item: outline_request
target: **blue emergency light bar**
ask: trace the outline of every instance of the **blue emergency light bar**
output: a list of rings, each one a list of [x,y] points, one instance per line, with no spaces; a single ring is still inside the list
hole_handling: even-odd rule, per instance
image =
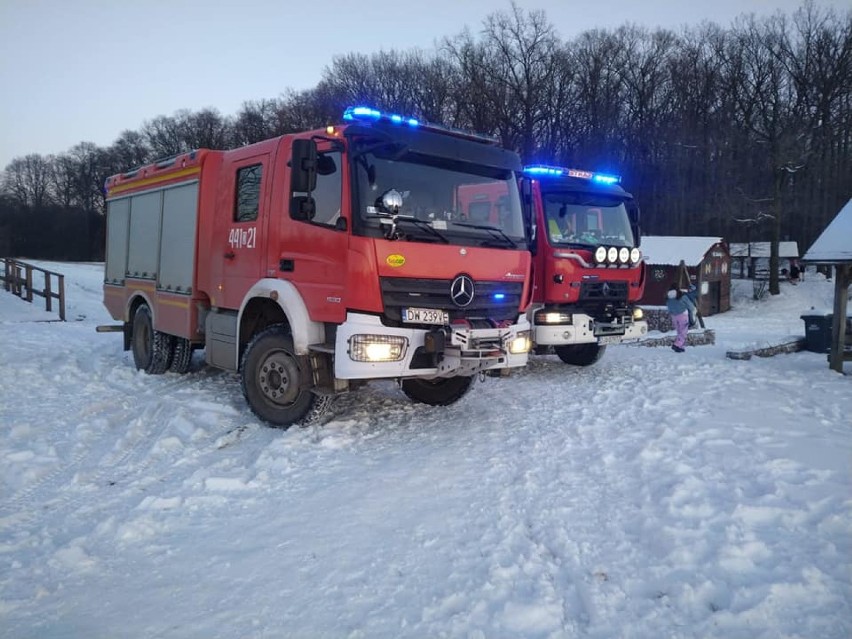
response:
[[[497,138],[465,131],[453,128],[420,121],[418,119],[385,112],[369,106],[350,106],[344,111],[343,120],[347,122],[359,121],[364,122],[374,122],[385,121],[396,125],[448,133],[454,136],[491,144],[495,144],[499,142]]]
[[[365,106],[358,106],[354,107],[348,107],[343,114],[343,121],[353,121],[357,120],[374,122],[381,120],[385,120],[399,125],[403,124],[413,128],[419,126],[420,122],[414,118],[409,118],[394,114],[385,113],[377,109]]]
[[[609,185],[613,184],[617,184],[621,182],[621,177],[616,175],[611,175],[581,170],[543,165],[530,165],[523,168],[524,173],[533,177],[571,177],[589,180],[596,183]]]

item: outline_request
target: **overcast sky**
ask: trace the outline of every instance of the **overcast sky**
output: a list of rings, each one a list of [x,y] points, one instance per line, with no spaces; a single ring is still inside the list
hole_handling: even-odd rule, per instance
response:
[[[216,108],[224,115],[234,115],[243,101],[278,97],[286,88],[303,89],[314,87],[334,56],[351,52],[369,53],[384,50],[432,49],[440,38],[457,34],[466,26],[477,32],[488,14],[511,9],[509,0],[343,1],[267,0],[215,2],[194,0],[150,0],[141,3],[122,0],[0,0],[0,171],[14,158],[31,153],[48,154],[62,153],[83,140],[108,147],[124,129],[138,130],[144,121],[182,109]],[[790,14],[803,3],[799,0],[664,0],[591,2],[575,0],[518,0],[517,5],[527,10],[541,9],[565,40],[593,27],[614,28],[627,22],[675,29],[709,20],[727,26],[741,13],[768,15],[780,10]],[[818,6],[849,7],[848,0],[819,0]]]

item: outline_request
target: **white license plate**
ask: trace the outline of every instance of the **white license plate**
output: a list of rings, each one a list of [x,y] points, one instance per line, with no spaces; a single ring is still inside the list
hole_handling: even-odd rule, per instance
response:
[[[612,335],[608,336],[602,336],[598,337],[598,343],[601,345],[613,344],[617,344],[621,342],[623,338],[623,335]]]
[[[410,307],[406,307],[402,309],[402,318],[403,322],[412,323],[418,323],[440,325],[445,325],[449,323],[449,317],[448,312],[438,309],[433,309]]]

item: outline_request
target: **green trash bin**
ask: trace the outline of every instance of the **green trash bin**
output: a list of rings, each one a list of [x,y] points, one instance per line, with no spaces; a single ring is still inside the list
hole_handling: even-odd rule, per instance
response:
[[[805,323],[805,347],[807,351],[818,353],[829,353],[831,348],[833,314],[827,313],[802,314],[801,317]]]

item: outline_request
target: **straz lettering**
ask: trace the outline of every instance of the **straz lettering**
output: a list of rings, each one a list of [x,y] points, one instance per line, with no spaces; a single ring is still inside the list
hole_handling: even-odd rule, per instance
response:
[[[228,242],[231,248],[236,249],[244,248],[248,249],[252,249],[256,248],[256,227],[250,227],[248,228],[232,228],[229,233]]]

